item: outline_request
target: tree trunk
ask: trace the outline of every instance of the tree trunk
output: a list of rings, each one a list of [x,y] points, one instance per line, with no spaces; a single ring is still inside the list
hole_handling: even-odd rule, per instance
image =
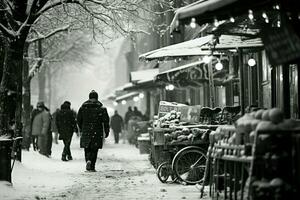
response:
[[[22,118],[23,126],[23,132],[22,130],[23,136],[23,140],[22,147],[25,149],[29,150],[31,141],[31,134],[30,136],[31,130],[31,113],[32,109],[31,104],[31,89],[30,87],[31,77],[29,77],[29,64],[27,60],[25,59],[24,58],[23,67],[23,89],[24,87],[23,96],[23,114]],[[28,43],[25,44],[24,53],[24,57],[28,57]]]
[[[44,101],[46,100],[45,97],[46,79],[46,71],[45,67],[41,67],[38,75],[38,81],[39,95],[38,100],[40,101]],[[40,39],[38,42],[37,52],[37,56],[40,58],[42,58],[43,54],[42,49],[42,42]]]
[[[23,56],[23,51],[25,40],[17,39],[12,41],[8,41],[7,44],[5,54],[3,70],[2,78],[0,88],[0,118],[1,116],[0,123],[0,134],[7,134],[11,126],[15,124],[16,125],[15,130],[16,136],[22,136],[22,125],[21,121],[22,109],[22,78]]]

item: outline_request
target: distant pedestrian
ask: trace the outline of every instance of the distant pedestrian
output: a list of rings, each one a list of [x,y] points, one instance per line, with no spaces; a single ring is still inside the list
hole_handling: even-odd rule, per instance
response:
[[[34,150],[39,150],[39,153],[48,157],[51,155],[52,140],[51,125],[51,116],[49,112],[49,109],[45,106],[43,102],[38,102],[37,104],[37,108],[32,111],[31,129],[31,133],[33,140],[33,146]]]
[[[119,115],[117,110],[115,110],[115,112],[113,116],[111,118],[111,122],[110,124],[113,131],[114,135],[115,144],[118,144],[119,142],[119,136],[122,131],[122,130],[124,127],[123,122],[123,118]],[[125,138],[124,139],[125,141]]]
[[[138,109],[135,105],[134,107],[133,114],[135,118],[142,119],[143,115]]]
[[[69,105],[70,108],[72,112],[76,122],[76,117],[77,117],[77,114],[76,111],[71,108],[71,102],[67,101],[64,102],[66,104]],[[77,137],[79,137],[79,132],[78,131],[74,133],[76,133]],[[78,126],[76,125],[76,126]],[[76,123],[77,124],[77,123]],[[77,128],[78,129],[78,128]]]
[[[53,136],[53,142],[56,144],[58,144],[58,131],[56,123],[56,119],[57,113],[61,110],[57,108],[55,112],[53,113],[52,114],[51,130],[54,135]]]
[[[85,152],[86,168],[87,171],[95,171],[95,166],[97,158],[98,149],[102,149],[103,145],[103,137],[107,138],[109,135],[109,117],[106,109],[100,101],[98,101],[98,94],[93,89],[89,95],[89,100],[83,103],[78,112],[77,118],[77,122],[81,133],[80,143],[80,147],[83,148]]]
[[[62,154],[62,161],[73,160],[71,153],[70,147],[72,138],[74,132],[78,132],[75,118],[70,108],[70,104],[65,102],[61,105],[61,109],[57,114],[56,119],[56,123],[59,135],[59,140],[63,140],[64,146],[64,148]]]
[[[134,114],[131,105],[130,107],[129,105],[128,110],[125,114],[125,119],[124,117],[125,123],[125,127],[127,131],[128,128],[128,123],[131,118],[131,116],[132,118]]]

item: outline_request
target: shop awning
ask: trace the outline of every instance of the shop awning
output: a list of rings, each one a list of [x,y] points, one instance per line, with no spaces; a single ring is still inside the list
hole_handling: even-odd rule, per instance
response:
[[[195,56],[204,55],[209,55],[211,51],[205,50],[201,50],[201,46],[202,46],[208,43],[213,40],[213,35],[210,35],[188,41],[172,45],[158,49],[145,53],[139,56],[139,59],[144,60],[150,60],[171,57]]]
[[[137,92],[131,92],[126,94],[118,96],[117,96],[115,100],[117,102],[121,102],[119,101],[131,99],[134,97],[139,95],[139,93]]]
[[[211,53],[210,49],[211,43],[215,37],[212,35],[207,35],[207,36],[184,42],[154,50],[139,56],[140,59],[147,60],[166,58],[178,57],[185,56],[191,56],[210,55]],[[240,48],[262,47],[263,46],[262,42],[260,38],[252,38],[250,39],[245,37],[233,35],[221,35],[217,44],[215,47],[215,50],[229,49]],[[218,54],[218,52],[214,52],[214,54]]]
[[[173,32],[181,22],[190,23],[191,18],[196,18],[196,22],[200,25],[204,23],[211,22],[215,19],[221,20],[228,19],[233,16],[237,16],[242,14],[246,12],[250,9],[257,10],[266,8],[275,2],[271,0],[253,0],[249,1],[245,0],[201,0],[183,7],[176,10],[175,15],[170,26],[170,31]]]
[[[157,68],[155,69],[151,69],[135,71],[130,73],[131,78],[131,82],[135,82],[144,81],[153,80],[155,76],[159,73],[159,69]]]
[[[216,50],[222,50],[240,48],[248,48],[259,47],[263,47],[263,44],[260,38],[249,38],[240,36],[228,35],[221,35],[218,40],[219,40],[214,48]],[[204,45],[203,47],[202,45],[202,49],[209,49],[212,47],[208,45]]]
[[[202,61],[198,61],[168,70],[161,73],[156,76],[156,82],[160,82],[171,83],[182,86],[191,85],[196,84],[196,85],[202,82],[208,81],[208,65],[206,64]]]

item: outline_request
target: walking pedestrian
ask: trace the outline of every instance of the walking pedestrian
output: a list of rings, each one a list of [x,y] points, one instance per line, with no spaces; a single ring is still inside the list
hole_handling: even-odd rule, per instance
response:
[[[115,110],[114,114],[111,118],[111,127],[113,131],[114,135],[115,144],[118,144],[119,142],[119,136],[122,131],[123,127],[124,127],[123,122],[123,118],[119,115],[117,110]],[[125,141],[125,138],[124,139]]]
[[[64,146],[61,159],[62,161],[73,160],[71,153],[70,147],[72,139],[73,133],[77,131],[77,127],[74,115],[70,107],[70,103],[69,102],[65,102],[61,105],[61,109],[57,114],[56,119],[56,123],[59,135],[59,140],[63,140]]]
[[[58,131],[56,123],[56,119],[57,115],[60,110],[60,109],[57,108],[55,112],[53,113],[52,114],[51,130],[54,135],[53,136],[53,142],[56,144],[58,144]]]
[[[125,122],[125,127],[127,131],[128,128],[128,121],[129,121],[132,116],[133,118],[134,113],[133,113],[131,105],[130,107],[129,105],[128,110],[125,114],[125,120],[124,118]]]
[[[140,120],[141,120],[143,115],[138,109],[136,106],[134,106],[133,115],[135,117]]]
[[[49,109],[45,106],[43,102],[38,102],[37,104],[37,108],[32,111],[31,130],[31,134],[33,138],[33,146],[34,150],[39,150],[39,153],[48,157],[51,155],[52,140],[51,125],[51,116],[49,112]]]
[[[80,144],[80,148],[84,148],[86,164],[86,171],[96,171],[95,168],[96,161],[97,159],[98,149],[102,149],[103,145],[103,137],[107,138],[109,135],[109,117],[106,109],[100,101],[98,101],[98,95],[96,91],[92,90],[89,94],[89,100],[83,103],[78,112],[77,118],[77,122],[81,133]]]

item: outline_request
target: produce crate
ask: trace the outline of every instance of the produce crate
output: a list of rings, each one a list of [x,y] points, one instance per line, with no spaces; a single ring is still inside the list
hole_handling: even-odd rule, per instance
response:
[[[165,139],[164,135],[168,129],[159,128],[155,128],[157,129],[154,129],[153,134],[153,144],[156,145],[165,145]]]
[[[271,199],[286,200],[284,199],[294,200],[299,199],[300,191],[300,183],[299,179],[300,173],[300,132],[299,130],[283,131],[258,131],[255,139],[253,161],[250,173],[251,177],[250,186],[250,194],[253,200],[267,199]]]
[[[149,154],[150,152],[151,145],[150,140],[150,138],[140,137],[138,137],[137,142],[138,140],[138,145],[140,153],[141,154]]]

